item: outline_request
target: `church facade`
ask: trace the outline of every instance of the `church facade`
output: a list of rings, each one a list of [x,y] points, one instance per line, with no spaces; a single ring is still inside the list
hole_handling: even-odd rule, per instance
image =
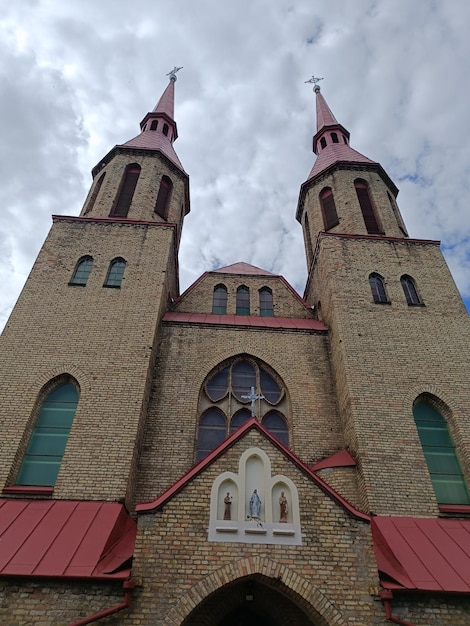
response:
[[[315,83],[317,129],[312,141],[316,160],[300,191],[296,217],[303,230],[309,279],[302,297],[282,277],[243,262],[207,271],[181,295],[178,280],[178,253],[184,219],[190,209],[189,179],[175,151],[174,89],[175,73],[153,111],[144,116],[138,136],[112,149],[92,171],[93,181],[80,216],[53,216],[53,225],[2,335],[0,346],[0,416],[2,428],[0,464],[0,622],[5,625],[127,624],[131,626],[347,625],[462,626],[470,624],[470,460],[469,317],[436,241],[410,238],[396,202],[398,189],[381,166],[351,147],[349,131],[337,121]]]

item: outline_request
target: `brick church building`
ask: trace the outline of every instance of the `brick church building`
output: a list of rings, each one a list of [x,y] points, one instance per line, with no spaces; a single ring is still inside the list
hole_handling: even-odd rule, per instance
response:
[[[174,72],[156,107],[143,118],[138,136],[111,149],[93,169],[93,181],[80,216],[53,216],[53,225],[2,335],[0,361],[0,623],[5,626],[107,625],[154,626],[367,626],[394,623],[406,626],[462,626],[470,624],[470,349],[469,317],[436,241],[410,238],[396,202],[398,190],[381,165],[351,148],[349,131],[338,122],[315,84],[317,129],[312,141],[316,162],[300,190],[296,216],[303,230],[309,279],[302,297],[282,277],[243,262],[207,271],[181,295],[178,278],[178,252],[184,219],[190,209],[189,178],[175,151]]]

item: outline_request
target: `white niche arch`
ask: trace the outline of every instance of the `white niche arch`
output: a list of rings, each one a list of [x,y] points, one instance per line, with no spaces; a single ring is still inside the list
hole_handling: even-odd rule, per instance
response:
[[[272,477],[271,462],[268,455],[258,447],[246,450],[239,459],[238,473],[223,472],[214,480],[211,491],[209,535],[209,541],[217,541],[251,543],[265,543],[295,545],[301,545],[301,533],[298,490],[293,481],[286,476],[279,474]],[[250,509],[250,499],[256,489],[261,503],[258,515],[253,515]],[[287,513],[282,517],[280,503],[281,493],[287,502]]]

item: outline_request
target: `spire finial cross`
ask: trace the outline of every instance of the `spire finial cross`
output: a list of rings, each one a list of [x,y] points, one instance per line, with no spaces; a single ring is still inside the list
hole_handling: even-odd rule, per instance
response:
[[[323,80],[323,78],[317,77],[316,78],[313,74],[312,77],[308,80],[304,82],[307,83],[314,84],[314,85],[313,89],[315,93],[318,93],[320,91],[320,87],[318,84],[319,81]]]
[[[165,75],[168,76],[170,80],[171,81],[175,82],[177,80],[176,73],[183,68],[182,66],[180,67],[175,66],[170,72]]]
[[[263,395],[261,394],[256,394],[254,386],[252,386],[251,389],[250,393],[247,395],[242,395],[241,398],[245,400],[250,400],[251,402],[251,416],[254,417],[256,416],[255,410],[255,406],[256,400],[260,400],[265,399]]]

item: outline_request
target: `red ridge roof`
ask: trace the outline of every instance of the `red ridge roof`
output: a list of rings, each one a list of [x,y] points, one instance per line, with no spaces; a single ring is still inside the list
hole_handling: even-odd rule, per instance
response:
[[[366,163],[369,164],[378,165],[377,163],[353,149],[347,144],[339,144],[330,144],[320,152],[310,173],[307,179],[308,181],[323,172],[335,163],[344,162],[362,164]]]
[[[140,149],[157,150],[161,152],[175,164],[178,168],[184,172],[184,169],[169,139],[161,133],[148,130],[146,130],[127,142],[118,146],[119,147],[128,147]]]
[[[256,275],[277,276],[272,273],[250,264],[243,262],[238,262],[212,271],[219,273],[237,274]]]
[[[171,311],[166,313],[163,318],[164,322],[221,325],[240,326],[245,326],[263,328],[270,328],[299,330],[320,331],[325,332],[329,329],[322,323],[314,319],[276,317],[247,316],[239,315],[226,315],[202,313],[195,313]]]

